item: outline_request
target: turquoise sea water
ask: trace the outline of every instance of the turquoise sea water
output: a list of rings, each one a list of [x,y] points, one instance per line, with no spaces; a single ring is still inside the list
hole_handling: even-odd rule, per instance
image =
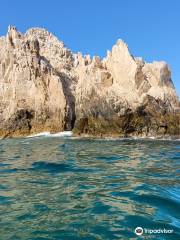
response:
[[[0,140],[0,240],[74,240],[78,239],[89,240],[146,239],[180,239],[180,170],[179,166],[180,160],[180,141],[139,140],[104,140],[41,137],[35,138]],[[172,234],[143,234],[140,238],[135,235],[134,230],[137,226],[148,229],[168,229],[173,230]]]

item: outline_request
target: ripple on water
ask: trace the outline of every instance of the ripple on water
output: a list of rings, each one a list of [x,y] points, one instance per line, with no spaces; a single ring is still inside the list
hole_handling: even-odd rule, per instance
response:
[[[0,145],[0,227],[0,240],[17,240],[59,239],[64,240],[73,239],[95,240],[99,239],[103,240],[136,239],[134,228],[138,226],[149,228],[165,228],[174,230],[174,235],[155,235],[153,239],[180,239],[180,207],[179,174],[178,169],[180,157],[179,142],[173,141],[133,140],[121,140],[65,139],[44,137],[31,139],[11,139],[3,141]],[[153,236],[146,236],[148,240]]]
[[[32,164],[32,166],[31,170],[41,171],[45,171],[53,173],[54,171],[55,173],[62,172],[71,171],[71,167],[67,164],[63,163],[54,163],[39,161],[40,162],[36,162]]]

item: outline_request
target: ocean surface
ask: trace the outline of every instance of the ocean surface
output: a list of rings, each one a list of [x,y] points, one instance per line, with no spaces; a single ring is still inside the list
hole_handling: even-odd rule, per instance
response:
[[[120,140],[106,139],[102,140],[94,139],[80,139],[61,135],[52,137],[48,134],[44,136],[25,138],[0,140],[0,240],[98,240],[141,239],[180,239],[180,141],[133,139]],[[145,233],[146,230],[170,230],[172,233]],[[139,238],[134,231],[135,227],[142,227],[144,232]]]

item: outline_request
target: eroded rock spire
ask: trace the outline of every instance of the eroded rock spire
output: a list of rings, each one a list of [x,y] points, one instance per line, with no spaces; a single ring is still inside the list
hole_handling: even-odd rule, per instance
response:
[[[171,73],[168,65],[164,62],[160,62],[146,63],[143,59],[134,57],[130,53],[127,44],[120,40],[114,45],[103,60],[97,56],[92,58],[88,55],[84,56],[80,53],[74,53],[65,47],[64,43],[58,40],[55,36],[44,29],[38,28],[29,29],[25,34],[19,33],[15,27],[9,26],[6,37],[0,37],[0,97],[1,101],[0,106],[0,134],[7,136],[27,135],[35,132],[48,131],[57,132],[55,131],[72,130],[78,134],[101,135],[142,135],[142,136],[179,134],[179,101],[171,79]]]

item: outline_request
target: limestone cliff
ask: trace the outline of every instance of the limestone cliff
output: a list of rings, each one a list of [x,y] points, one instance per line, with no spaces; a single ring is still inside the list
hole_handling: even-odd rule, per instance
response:
[[[49,131],[54,132],[66,130],[73,130],[75,134],[102,135],[115,135],[126,136],[130,135],[153,136],[176,135],[180,135],[179,112],[179,101],[174,88],[171,78],[171,73],[168,66],[165,62],[159,62],[147,63],[140,58],[135,58],[130,54],[127,46],[122,40],[118,40],[111,50],[103,60],[98,57],[83,56],[79,53],[75,54],[65,47],[63,43],[50,33],[43,29],[37,28],[30,29],[24,34],[17,31],[15,27],[10,26],[6,36],[0,38],[0,136],[20,136],[42,131]]]

